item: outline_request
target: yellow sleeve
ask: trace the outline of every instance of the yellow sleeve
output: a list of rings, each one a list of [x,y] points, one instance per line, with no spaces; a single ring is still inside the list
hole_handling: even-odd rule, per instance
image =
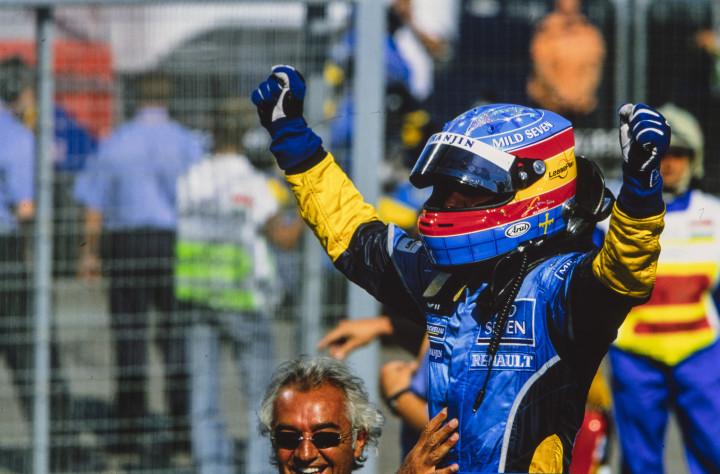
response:
[[[659,237],[664,227],[664,212],[659,215],[641,219],[632,218],[621,211],[615,203],[612,213],[609,229],[604,241],[603,247],[593,262],[593,273],[605,286],[620,294],[638,298],[647,298],[651,295],[654,284],[660,249]]]
[[[312,230],[334,263],[347,249],[358,225],[380,219],[377,211],[369,204],[364,201],[362,196],[347,176],[335,162],[332,156],[329,152],[321,162],[309,170],[298,174],[286,175],[287,180],[297,200],[302,217]]]

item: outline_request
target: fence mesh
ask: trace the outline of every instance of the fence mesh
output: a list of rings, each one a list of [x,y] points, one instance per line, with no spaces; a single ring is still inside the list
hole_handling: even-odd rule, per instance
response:
[[[353,69],[353,3],[187,2],[157,6],[124,6],[120,3],[54,8],[54,46],[55,116],[52,262],[39,262],[32,255],[32,216],[24,212],[32,198],[32,149],[26,148],[36,126],[38,105],[32,93],[37,76],[35,9],[21,6],[0,8],[0,138],[6,151],[0,153],[0,314],[0,472],[27,472],[32,470],[34,351],[32,274],[43,263],[52,267],[50,471],[60,472],[269,472],[269,443],[254,432],[256,406],[274,364],[300,353],[301,307],[308,275],[304,241],[309,238],[295,211],[294,202],[267,149],[268,139],[246,98],[274,64],[293,64],[306,75],[311,95],[306,106],[314,112],[310,120],[348,172],[363,165],[350,157],[353,112],[350,87],[360,71]],[[431,40],[422,42],[395,16],[388,23],[395,43],[386,51],[386,109],[376,116],[386,124],[386,158],[376,177],[389,196],[404,179],[426,137],[460,112],[485,101],[542,105],[529,84],[542,63],[531,46],[554,2],[547,0],[457,0],[453,2],[416,1],[417,23]],[[599,33],[603,49],[594,65],[587,45],[579,53],[548,38],[546,48],[588,56],[584,67],[553,73],[572,88],[595,77],[592,105],[568,110],[576,125],[577,152],[599,162],[609,178],[618,178],[617,106],[640,97],[653,107],[672,102],[697,116],[705,133],[705,189],[720,193],[716,110],[720,97],[720,46],[712,42],[716,7],[714,1],[655,1],[650,8],[620,8],[646,2],[586,1],[582,11]],[[326,258],[318,270],[322,281],[320,328],[327,330],[346,314],[346,283]],[[392,438],[381,447],[380,472],[395,471],[401,458]],[[174,125],[166,125],[160,107],[164,102]],[[220,163],[240,153],[247,161]],[[256,169],[251,175],[238,172],[246,164]]]

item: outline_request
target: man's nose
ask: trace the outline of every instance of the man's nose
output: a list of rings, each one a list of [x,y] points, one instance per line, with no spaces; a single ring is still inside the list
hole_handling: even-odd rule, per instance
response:
[[[310,461],[316,458],[318,454],[318,451],[314,444],[309,439],[303,439],[298,446],[295,451],[295,456],[299,459],[306,461]]]

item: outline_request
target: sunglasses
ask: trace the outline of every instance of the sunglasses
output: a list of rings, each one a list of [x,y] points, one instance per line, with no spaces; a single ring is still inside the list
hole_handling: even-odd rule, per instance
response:
[[[310,440],[317,449],[324,449],[338,446],[343,439],[350,436],[352,432],[344,434],[333,432],[321,432],[315,433],[310,437],[304,437],[297,433],[289,431],[285,431],[274,434],[271,438],[277,447],[281,449],[294,450],[298,447],[303,440]]]

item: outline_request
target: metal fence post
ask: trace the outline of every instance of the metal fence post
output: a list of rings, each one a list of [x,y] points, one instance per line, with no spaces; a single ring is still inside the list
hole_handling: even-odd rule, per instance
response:
[[[355,25],[357,36],[357,48],[355,52],[355,70],[353,80],[353,100],[355,113],[353,120],[352,161],[353,181],[368,203],[375,203],[379,197],[380,187],[378,172],[384,152],[385,109],[384,104],[385,79],[383,46],[387,34],[384,2],[380,0],[366,0],[358,2]],[[380,363],[378,342],[376,342],[367,347],[357,351],[350,357],[350,363],[354,366],[356,373],[364,379],[371,397],[377,398],[378,390],[378,374]],[[351,284],[348,288],[348,318],[359,318],[375,316],[379,313],[379,304],[358,286]],[[378,472],[378,459],[371,455],[361,473],[369,473]]]
[[[53,61],[54,27],[53,10],[48,7],[41,7],[36,10],[36,23],[37,27],[36,50],[38,61],[38,93],[39,115],[35,162],[35,202],[36,208],[34,232],[34,266],[33,281],[35,336],[35,366],[33,428],[33,471],[37,474],[49,472],[49,438],[50,416],[49,403],[50,381],[50,360],[49,343],[51,336],[52,248],[52,185],[53,179],[52,159],[54,82],[52,69]]]
[[[648,32],[648,18],[649,0],[635,0],[633,18],[633,55],[632,60],[633,86],[631,92],[631,101],[635,103],[645,103],[647,95],[647,50],[645,46]]]
[[[630,83],[629,74],[633,72],[629,67],[629,49],[630,39],[629,35],[630,27],[630,6],[627,0],[611,0],[614,6],[615,22],[615,45],[614,52],[615,56],[614,89],[614,93],[613,102],[618,106],[630,100]]]
[[[323,262],[327,257],[310,230],[306,228],[303,243],[303,259],[302,300],[300,316],[301,330],[300,353],[314,354],[316,345],[322,337],[322,303],[326,294],[323,288]],[[306,68],[303,72],[307,82],[308,97],[314,98],[306,102],[306,108],[305,115],[310,125],[319,136],[324,137],[329,136],[329,129],[322,121],[322,98],[325,94],[322,75],[322,69],[326,51],[321,51],[328,42],[327,34],[314,28],[313,24],[320,24],[325,21],[327,6],[323,4],[308,4],[306,13],[305,38],[307,61]]]

